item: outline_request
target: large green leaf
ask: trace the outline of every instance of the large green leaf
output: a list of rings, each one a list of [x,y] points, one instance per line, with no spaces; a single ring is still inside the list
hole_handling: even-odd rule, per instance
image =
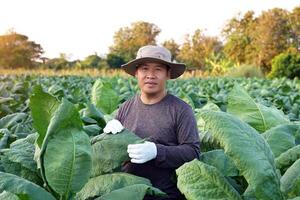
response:
[[[2,172],[0,172],[0,191],[4,190],[14,194],[17,196],[20,196],[24,198],[27,197],[26,199],[33,200],[42,200],[40,199],[47,200],[55,200],[55,199],[52,195],[42,188],[35,184],[15,175]]]
[[[102,128],[100,128],[97,124],[93,124],[91,125],[83,126],[83,128],[87,135],[88,134],[90,136],[95,136],[100,134],[101,131],[102,133]]]
[[[300,200],[300,196],[299,196],[297,197],[296,197],[292,199],[287,199],[290,200]]]
[[[105,127],[106,123],[104,118],[104,114],[93,104],[89,102],[86,103],[86,108],[82,109],[80,112],[82,119],[91,119],[95,120],[96,123],[103,129]]]
[[[179,189],[185,196],[189,200],[207,200],[224,199],[241,200],[242,198],[234,188],[230,185],[222,174],[222,173],[218,171],[215,167],[208,165],[196,159],[187,163],[186,163],[180,167],[176,170],[177,178],[177,186]]]
[[[11,128],[15,126],[21,121],[25,119],[26,119],[27,115],[26,113],[15,113],[13,114],[7,115],[4,117],[0,119],[0,127],[1,129],[6,128],[10,130]]]
[[[275,161],[276,167],[282,171],[284,171],[290,166],[297,160],[300,159],[300,145],[297,145],[292,148],[281,154],[280,155],[280,156],[275,159]]]
[[[35,148],[34,146],[34,142],[36,138],[36,136],[35,134],[31,134],[26,137],[27,138],[17,140],[10,145],[10,149],[4,153],[4,154],[8,156],[9,160],[11,160],[13,162],[19,163],[24,167],[34,172],[37,172],[37,166],[35,161],[33,160]]]
[[[43,91],[42,86],[38,85],[33,88],[33,93],[31,97],[30,98],[30,105],[31,113],[33,120],[33,125],[34,127],[37,131],[39,135],[37,139],[37,143],[40,149],[42,146],[42,144],[47,132],[47,129],[51,119],[53,116],[60,103],[56,98],[49,94]]]
[[[178,94],[177,94],[180,99],[181,99],[191,106],[192,109],[195,109],[195,106],[193,101],[191,97],[185,92],[181,89],[180,90]]]
[[[284,115],[282,111],[279,110],[274,107],[266,107],[265,105],[255,102],[244,89],[237,85],[236,84],[230,93],[229,92],[228,99],[228,103],[227,112],[232,114],[236,116],[240,119],[249,124],[261,133],[277,125],[289,123],[288,118]]]
[[[8,144],[9,144],[13,141],[18,138],[22,138],[27,136],[28,134],[32,133],[31,121],[31,117],[27,114],[22,112],[15,112],[17,113],[10,114],[0,119],[0,129],[3,130],[7,129],[11,133],[9,136]]]
[[[156,196],[165,196],[167,195],[158,189],[148,185],[142,184],[136,184],[130,186],[124,187],[120,189],[115,190],[108,194],[106,194],[96,199],[97,200],[121,200],[119,199],[128,200],[143,200],[145,195]]]
[[[199,136],[201,144],[201,150],[204,151],[209,151],[214,149],[218,149],[220,145],[219,146],[219,142],[215,139],[214,139],[212,134],[206,129],[204,120],[202,119],[201,112],[205,110],[221,111],[220,110],[220,108],[215,104],[211,102],[207,102],[203,107],[199,109],[195,109],[195,116],[197,121],[197,125],[199,132]]]
[[[20,176],[35,183],[41,186],[43,181],[42,181],[38,170],[36,162],[33,160],[34,154],[35,149],[34,144],[36,136],[35,134],[30,134],[30,135],[26,137],[28,138],[20,139],[12,143],[10,149],[5,149],[1,158],[2,162],[3,171],[14,174],[18,176]]]
[[[286,125],[280,125],[270,129],[264,133],[263,134],[263,135],[270,147],[275,157],[277,157],[282,153],[295,146],[296,144],[296,137],[298,141],[300,138],[300,125],[290,124]]]
[[[20,200],[15,194],[5,191],[4,191],[0,193],[0,200]]]
[[[274,157],[268,145],[261,135],[257,131],[247,124],[230,114],[223,112],[203,111],[202,116],[206,124],[211,131],[215,138],[219,140],[221,145],[224,149],[226,154],[232,158],[241,175],[243,175],[251,187],[255,192],[256,197],[262,199],[284,199],[279,188],[279,178],[275,168]]]
[[[91,102],[98,108],[107,114],[111,114],[112,112],[118,108],[119,102],[119,97],[117,93],[109,82],[105,82],[100,79],[96,80],[92,88],[91,97]]]
[[[41,179],[40,175],[36,172],[32,171],[35,169],[28,169],[20,164],[21,163],[11,161],[7,155],[5,154],[1,156],[1,165],[2,169],[1,171],[12,174],[16,175],[25,179],[41,186],[43,185],[43,181]]]
[[[115,171],[119,171],[122,165],[125,161],[129,161],[130,159],[127,152],[127,148],[128,144],[136,143],[142,139],[137,136],[131,132],[125,129],[123,131],[117,134],[102,134],[93,138],[92,141],[92,162],[93,164],[91,176],[94,177],[102,174],[109,173]]]
[[[288,195],[289,198],[294,198],[292,197],[300,196],[300,159],[299,159],[290,167],[289,167],[285,173],[281,178],[281,189],[284,193]]]
[[[10,143],[9,140],[12,136],[11,132],[6,128],[2,128],[4,129],[0,129],[0,150],[6,148],[8,148]]]
[[[76,199],[79,200],[85,200],[91,198],[99,197],[105,194],[107,194],[115,190],[128,186],[138,184],[144,184],[150,186],[151,186],[151,184],[149,180],[145,178],[140,177],[125,173],[117,172],[119,173],[115,173],[107,174],[95,177],[90,179],[87,183],[82,189],[78,194],[77,192]]]
[[[239,174],[239,173],[236,167],[231,158],[227,155],[226,155],[222,149],[216,149],[218,150],[214,150],[202,153],[200,157],[200,160],[205,163],[212,166],[216,167],[224,176],[238,176]]]
[[[73,195],[81,189],[88,180],[90,173],[92,164],[91,161],[91,147],[88,135],[83,130],[82,123],[78,112],[73,104],[64,99],[63,99],[62,103],[58,108],[50,122],[48,127],[46,136],[44,139],[40,155],[41,159],[42,173],[49,186],[61,196],[61,198],[66,199]]]

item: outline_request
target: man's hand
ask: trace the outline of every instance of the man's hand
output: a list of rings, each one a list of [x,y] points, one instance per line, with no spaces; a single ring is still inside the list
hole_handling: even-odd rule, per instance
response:
[[[155,144],[156,143],[145,141],[147,142],[145,142],[141,144],[129,144],[127,148],[127,152],[129,153],[129,157],[131,158],[131,162],[134,163],[140,163],[138,164],[144,163],[157,157],[157,148]]]
[[[119,121],[115,119],[114,119],[110,121],[106,124],[106,125],[104,129],[103,128],[104,133],[110,133],[115,134],[121,132],[124,128],[120,122],[121,121]]]

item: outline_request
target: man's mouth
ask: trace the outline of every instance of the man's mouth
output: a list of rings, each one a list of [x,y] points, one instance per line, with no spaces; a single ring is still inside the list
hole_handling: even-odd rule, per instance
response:
[[[157,83],[155,82],[145,82],[145,85],[157,85]]]

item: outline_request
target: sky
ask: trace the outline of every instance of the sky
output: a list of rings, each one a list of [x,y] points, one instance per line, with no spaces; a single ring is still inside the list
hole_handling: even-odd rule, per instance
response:
[[[168,39],[173,39],[180,44],[183,42],[186,34],[193,34],[196,29],[204,30],[205,35],[214,36],[220,36],[221,31],[227,21],[239,13],[243,14],[251,9],[258,15],[263,11],[277,7],[291,11],[295,6],[300,6],[300,0],[210,0],[206,1],[202,0],[94,0],[0,0],[0,35],[5,34],[10,29],[29,37],[29,39],[41,45],[45,52],[43,56],[51,58],[58,57],[60,53],[66,53],[68,60],[83,59],[89,55],[96,53],[101,56],[105,56],[109,50],[109,46],[113,45],[113,39],[114,33],[123,27],[130,26],[132,22],[143,21],[153,23],[161,29],[161,32],[157,38],[159,44]]]

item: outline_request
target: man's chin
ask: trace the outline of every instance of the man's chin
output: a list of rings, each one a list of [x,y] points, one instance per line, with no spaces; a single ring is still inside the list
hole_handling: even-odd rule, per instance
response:
[[[152,90],[146,89],[148,90],[143,90],[142,92],[147,95],[151,96],[156,95],[160,92],[156,90]]]

